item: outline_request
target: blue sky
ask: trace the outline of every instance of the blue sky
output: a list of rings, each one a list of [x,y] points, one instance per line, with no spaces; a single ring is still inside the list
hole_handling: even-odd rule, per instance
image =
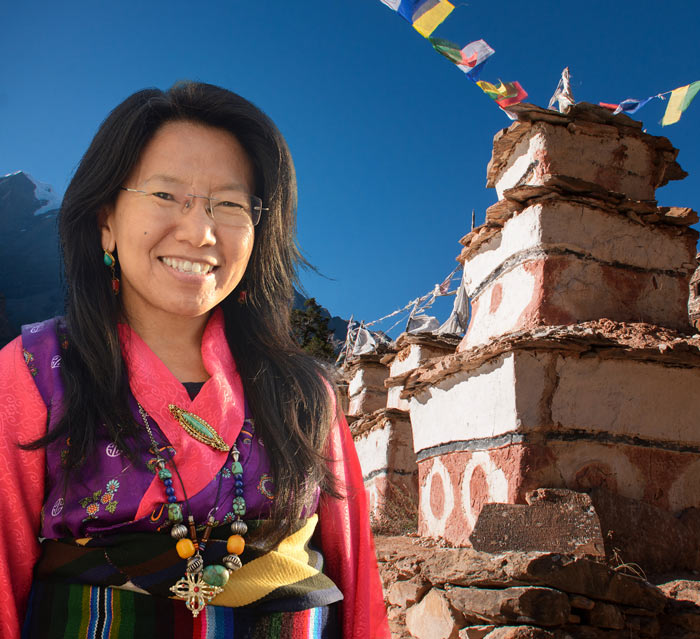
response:
[[[255,102],[275,120],[289,142],[296,165],[299,187],[299,241],[306,256],[325,277],[309,273],[301,277],[308,292],[334,314],[372,321],[431,289],[454,267],[460,239],[469,229],[472,207],[479,223],[497,196],[483,185],[494,133],[510,123],[497,107],[402,19],[378,0],[311,0],[152,1],[70,2],[24,2],[4,7],[0,56],[4,65],[0,86],[0,175],[22,169],[61,192],[105,114],[130,93],[150,85],[165,88],[180,79],[202,80],[228,87]],[[576,101],[617,102],[629,97],[642,98],[700,80],[697,27],[700,22],[700,3],[686,0],[566,3],[559,0],[524,3],[507,0],[500,3],[476,1],[460,4],[435,34],[463,44],[483,37],[496,51],[481,77],[487,80],[519,81],[531,96],[527,100],[546,107],[564,66],[570,67]],[[677,124],[663,129],[658,123],[666,105],[656,99],[635,115],[653,135],[665,135],[681,150],[678,160],[691,177],[658,191],[660,204],[700,208],[700,97]],[[442,320],[448,312],[445,304],[437,308]]]

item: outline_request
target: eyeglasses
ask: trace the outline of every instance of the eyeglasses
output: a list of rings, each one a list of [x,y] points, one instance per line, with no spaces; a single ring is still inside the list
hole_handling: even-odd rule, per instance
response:
[[[185,214],[193,205],[194,198],[200,198],[205,200],[205,211],[219,224],[225,226],[239,227],[259,224],[262,212],[270,210],[262,206],[262,201],[259,197],[235,190],[225,190],[210,196],[198,195],[187,193],[187,189],[169,185],[167,190],[157,190],[149,191],[124,187],[119,187],[124,191],[140,194],[147,200],[148,204],[165,212],[173,212],[178,211]]]

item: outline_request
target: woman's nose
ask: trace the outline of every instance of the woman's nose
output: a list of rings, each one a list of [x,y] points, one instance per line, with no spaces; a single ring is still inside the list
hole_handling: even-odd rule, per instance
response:
[[[210,199],[204,196],[189,196],[189,198],[185,203],[183,214],[178,222],[176,233],[176,239],[189,242],[194,246],[210,245],[216,243],[215,228],[215,223],[210,213],[211,202]]]

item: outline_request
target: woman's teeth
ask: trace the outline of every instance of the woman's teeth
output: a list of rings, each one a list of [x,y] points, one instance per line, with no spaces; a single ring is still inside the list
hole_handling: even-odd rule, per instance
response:
[[[198,262],[193,262],[186,260],[180,260],[167,257],[160,258],[164,264],[172,268],[181,272],[187,273],[206,274],[212,271],[214,267],[212,265]]]

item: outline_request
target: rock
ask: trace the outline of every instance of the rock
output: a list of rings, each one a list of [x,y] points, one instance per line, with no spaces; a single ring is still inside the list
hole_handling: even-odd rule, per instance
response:
[[[455,614],[443,591],[433,587],[421,601],[408,609],[406,613],[406,628],[416,639],[458,639],[459,625],[462,625],[461,615]]]
[[[603,602],[595,602],[594,607],[589,611],[588,618],[590,625],[601,628],[618,629],[623,629],[625,626],[625,618],[618,606]]]
[[[671,624],[690,631],[700,633],[700,607],[694,604],[682,601],[676,601],[670,600],[664,612],[663,620],[665,624]]]
[[[497,555],[480,552],[466,548],[440,548],[424,560],[421,567],[423,576],[432,583],[439,585],[447,583],[461,586],[504,587],[531,585],[547,586],[567,593],[624,605],[639,607],[658,613],[665,607],[666,597],[658,588],[641,579],[615,571],[603,564],[589,559],[572,557],[554,553],[509,553]]]
[[[590,610],[594,607],[595,603],[594,601],[585,597],[578,595],[571,595],[570,598],[570,603],[571,607],[583,610]]]
[[[478,626],[469,626],[464,628],[459,631],[459,639],[482,639],[497,627],[493,625],[480,625]]]
[[[537,551],[554,552],[584,556],[605,557],[605,550],[599,521],[588,494],[562,489],[540,489],[530,494],[529,505],[497,503],[484,503],[476,522],[470,540],[474,549],[493,553],[509,551]]]
[[[646,637],[658,637],[661,630],[660,621],[655,617],[650,618],[648,617],[631,615],[626,617],[625,629],[633,636]]]
[[[486,635],[484,639],[557,639],[558,635],[545,629],[532,626],[507,626],[498,628]]]
[[[664,608],[666,601],[664,594],[656,587],[641,579],[617,572],[602,564],[586,559],[565,557],[561,555],[548,554],[529,561],[527,568],[527,575],[512,575],[530,583],[540,583],[573,594],[579,594],[595,599],[621,604],[639,607],[658,613]]]
[[[608,556],[612,558],[617,557],[626,563],[638,564],[646,573],[659,574],[676,570],[687,570],[700,566],[700,554],[696,537],[682,521],[671,513],[646,502],[621,496],[602,488],[595,488],[590,493],[592,501],[600,522]]]
[[[448,583],[464,586],[504,586],[527,585],[528,563],[541,556],[541,553],[525,553],[497,555],[476,551],[470,548],[442,548],[436,550],[432,556],[426,558],[421,567],[422,574],[432,583],[438,585]],[[513,575],[519,575],[525,579],[520,580]]]
[[[415,577],[406,581],[398,581],[392,584],[388,590],[386,598],[390,604],[398,606],[404,609],[418,602],[425,593],[430,589],[430,585],[419,577]]]
[[[543,626],[558,626],[567,622],[570,612],[569,600],[566,594],[549,588],[535,587],[518,587],[498,589],[466,588],[454,587],[445,594],[454,607],[468,618],[475,618],[498,624],[519,622],[537,624]]]
[[[675,580],[659,585],[660,590],[665,593],[667,597],[681,601],[688,601],[700,606],[700,581],[682,580],[683,579]]]

